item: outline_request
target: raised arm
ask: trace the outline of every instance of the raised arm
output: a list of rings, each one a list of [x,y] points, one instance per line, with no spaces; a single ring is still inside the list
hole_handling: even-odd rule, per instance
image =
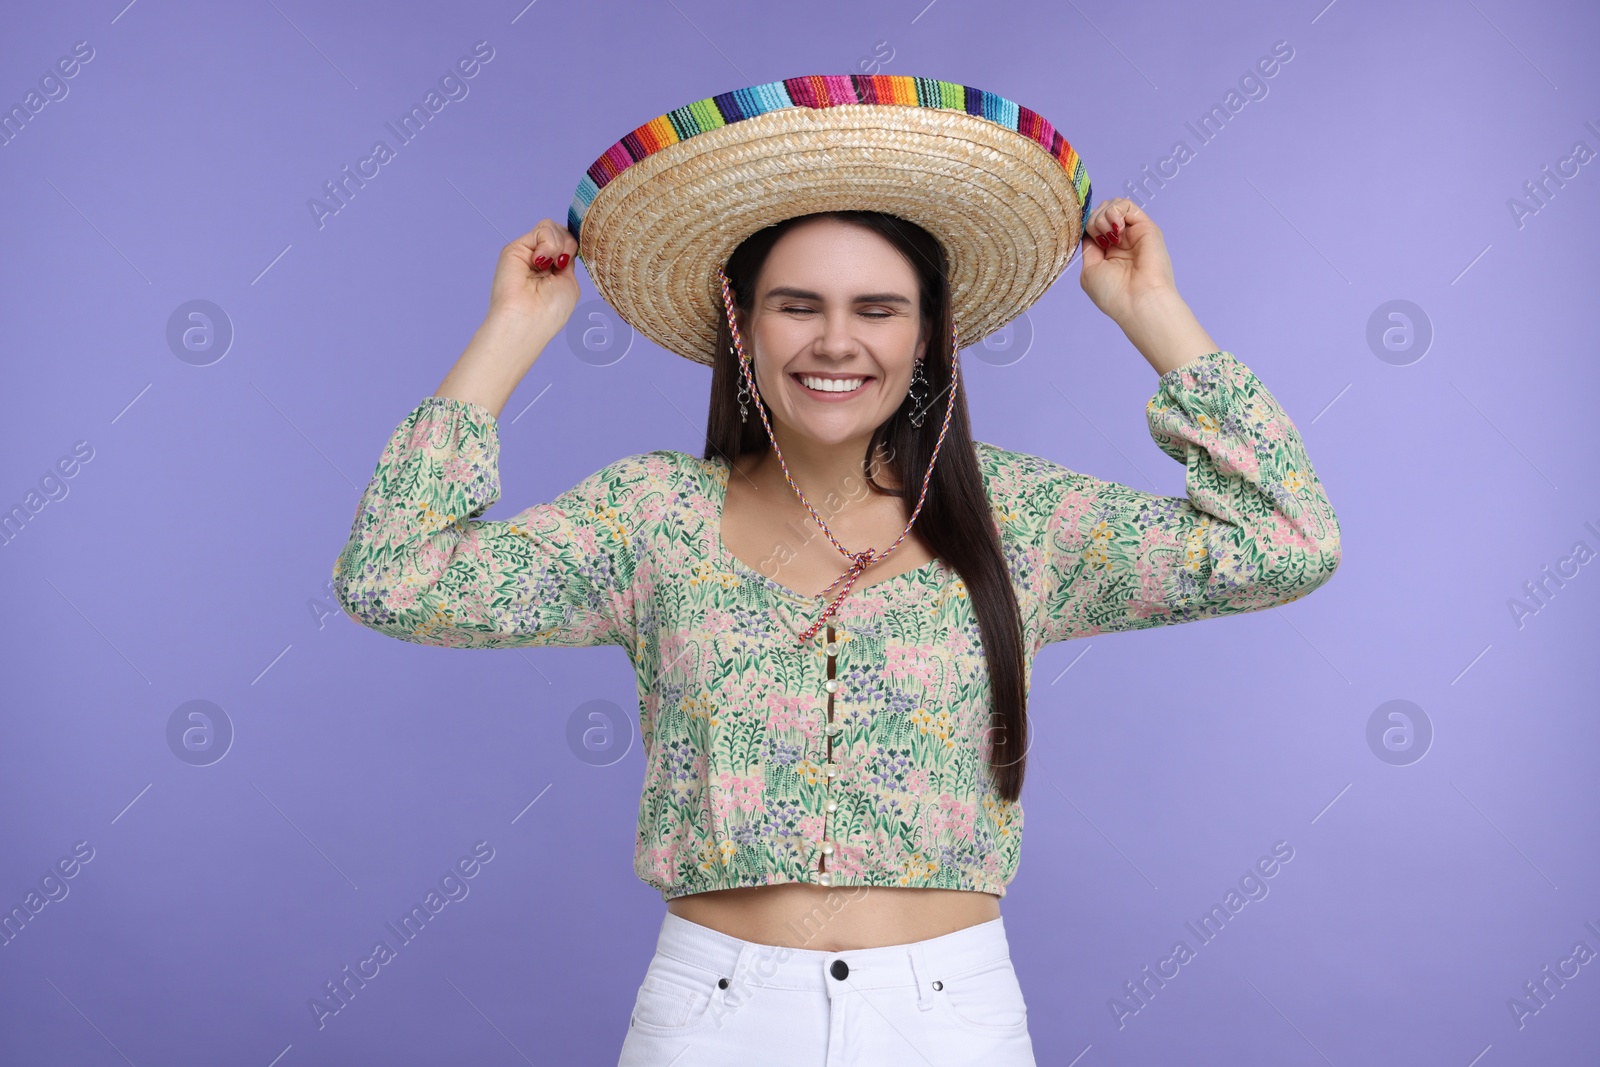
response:
[[[412,410],[391,435],[357,509],[348,540],[333,568],[334,589],[352,618],[387,635],[422,644],[475,647],[622,645],[634,652],[636,637],[632,583],[639,542],[633,507],[650,490],[650,457],[628,457],[595,473],[549,503],[536,505],[503,522],[479,518],[499,498],[499,412],[550,339],[558,335],[576,303],[579,286],[567,266],[578,245],[566,228],[548,219],[501,250],[493,281],[488,315],[437,391]]]
[[[334,589],[343,608],[355,620],[386,635],[421,644],[458,647],[581,646],[616,644],[635,652],[637,631],[634,578],[641,537],[637,506],[650,493],[655,477],[652,455],[626,457],[594,473],[550,502],[533,506],[504,521],[479,518],[500,496],[498,422],[488,410],[473,402],[434,396],[424,399],[396,428],[361,499],[348,539],[333,568]]]
[[[1158,388],[1145,409],[1151,435],[1162,450],[1186,467],[1186,498],[1149,494],[1037,460],[1025,478],[1033,495],[1018,506],[1031,518],[1030,545],[1038,560],[1039,645],[1095,633],[1143,628],[1265,608],[1297,599],[1329,580],[1340,560],[1339,523],[1292,420],[1249,368],[1215,344],[1178,293],[1161,229],[1131,199],[1116,197],[1101,203],[1084,228],[1081,286],[1098,308],[1114,320],[1158,374]]]
[[[1024,522],[1038,564],[1036,646],[1094,634],[1145,628],[1261,609],[1298,599],[1327,582],[1340,562],[1340,533],[1335,513],[1292,421],[1258,378],[1229,352],[1214,350],[1164,374],[1145,409],[1151,435],[1163,452],[1185,465],[1186,498],[1151,494],[1037,459],[1019,476]]]

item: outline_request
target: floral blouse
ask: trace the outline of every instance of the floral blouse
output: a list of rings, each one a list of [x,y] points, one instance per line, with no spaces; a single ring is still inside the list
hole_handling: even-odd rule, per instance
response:
[[[666,899],[709,890],[800,881],[826,885],[936,887],[1004,895],[1018,865],[1023,809],[998,797],[986,767],[990,685],[978,626],[964,580],[940,560],[851,591],[836,615],[803,647],[798,640],[828,601],[798,594],[730,554],[719,534],[729,464],[666,449],[620,458],[554,499],[497,522],[479,518],[500,497],[498,420],[477,403],[428,396],[399,424],[382,453],[332,573],[339,601],[355,621],[415,644],[480,648],[620,644],[635,667],[646,768],[637,825],[634,871]],[[1339,526],[1294,424],[1260,380],[1230,353],[1217,350],[1163,375],[1146,411],[1150,434],[1164,453],[1186,466],[1186,498],[1150,494],[1077,472],[1042,458],[977,441],[975,449],[1021,612],[1027,666],[1046,643],[1263,609],[1297,599],[1327,582],[1340,560]]]

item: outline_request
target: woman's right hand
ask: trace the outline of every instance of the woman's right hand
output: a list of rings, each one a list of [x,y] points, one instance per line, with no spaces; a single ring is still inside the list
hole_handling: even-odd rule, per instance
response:
[[[580,294],[573,264],[579,244],[565,226],[545,217],[532,230],[502,248],[491,287],[489,319],[504,318],[534,325],[547,336],[554,337],[561,332],[576,306]]]

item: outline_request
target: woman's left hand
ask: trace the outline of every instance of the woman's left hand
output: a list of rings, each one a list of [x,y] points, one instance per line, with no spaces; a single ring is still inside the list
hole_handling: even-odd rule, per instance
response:
[[[1173,270],[1161,230],[1141,208],[1128,198],[1118,197],[1105,201],[1093,210],[1084,229],[1080,281],[1085,292],[1099,309],[1127,330],[1143,301],[1152,294],[1177,294]]]

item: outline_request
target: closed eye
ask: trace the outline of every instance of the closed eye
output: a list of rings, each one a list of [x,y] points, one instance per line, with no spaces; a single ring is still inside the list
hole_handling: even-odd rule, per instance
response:
[[[868,317],[876,319],[881,319],[893,317],[893,313],[889,312],[873,311],[865,311],[861,313]],[[812,308],[799,306],[785,306],[781,310],[787,312],[811,312],[816,310]]]

